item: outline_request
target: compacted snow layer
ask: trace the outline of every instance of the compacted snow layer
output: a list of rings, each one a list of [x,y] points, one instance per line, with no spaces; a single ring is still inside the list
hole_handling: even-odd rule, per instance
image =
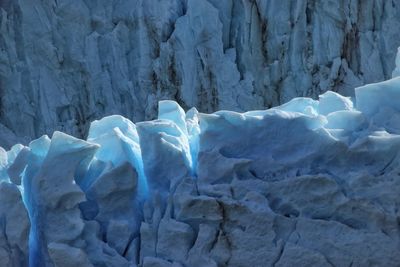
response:
[[[355,100],[328,91],[317,99],[297,98],[276,108],[244,112],[220,111],[210,114],[198,113],[195,108],[185,112],[175,101],[160,101],[158,120],[136,123],[116,115],[92,122],[86,142],[60,132],[54,132],[51,138],[44,136],[31,142],[29,146],[15,145],[8,151],[0,148],[0,226],[0,248],[1,266],[116,266],[171,266],[397,266],[400,261],[400,193],[400,109],[398,103],[400,76],[390,80],[357,88]]]
[[[356,1],[352,0],[97,0],[1,0],[0,8],[0,145],[8,147],[17,142],[26,142],[23,136],[30,140],[57,130],[80,137],[85,137],[91,121],[112,114],[120,114],[134,121],[155,119],[158,100],[173,98],[185,108],[194,106],[204,113],[223,109],[242,111],[277,106],[297,96],[316,97],[329,89],[345,95],[354,95],[353,88],[368,83],[381,81],[390,78],[394,65],[392,60],[400,43],[400,0]]]

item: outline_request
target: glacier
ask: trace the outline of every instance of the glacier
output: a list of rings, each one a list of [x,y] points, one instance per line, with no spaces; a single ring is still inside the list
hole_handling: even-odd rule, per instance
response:
[[[8,151],[0,147],[0,226],[0,250],[1,266],[142,266],[146,267],[175,266],[397,266],[400,260],[400,228],[399,224],[400,186],[400,107],[398,103],[400,92],[400,78],[394,70],[392,79],[356,88],[354,99],[331,91],[321,94],[318,100],[300,97],[271,109],[240,112],[223,110],[208,114],[199,112],[194,108],[186,111],[172,100],[159,101],[157,120],[134,123],[118,114],[92,121],[86,141],[55,131],[51,137],[45,135],[25,145],[17,144]]]
[[[0,6],[0,146],[9,148],[16,143],[26,143],[45,134],[51,135],[56,129],[84,139],[87,135],[91,121],[113,114],[120,114],[135,122],[157,118],[157,101],[169,99],[175,100],[185,109],[195,106],[199,111],[209,113],[222,109],[244,112],[251,109],[264,109],[282,104],[295,97],[316,97],[330,89],[347,96],[353,96],[355,87],[389,79],[394,67],[393,59],[400,42],[400,0],[295,0],[106,0],[1,0]]]

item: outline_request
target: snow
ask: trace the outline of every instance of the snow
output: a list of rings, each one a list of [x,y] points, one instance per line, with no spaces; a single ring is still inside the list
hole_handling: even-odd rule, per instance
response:
[[[297,112],[305,115],[314,116],[318,115],[318,106],[319,102],[310,98],[301,97],[299,98],[295,98],[284,104],[280,106],[275,108],[283,111],[292,112]]]
[[[134,124],[129,120],[119,115],[113,115],[111,116],[105,117],[100,120],[93,121],[90,126],[88,135],[88,139],[93,139],[105,134],[109,133],[111,129],[117,128],[125,135],[131,139],[136,142],[138,141],[138,137],[135,124]]]
[[[195,267],[197,262],[215,267],[229,259],[232,265],[242,266],[248,262],[256,267],[259,256],[265,261],[273,257],[257,250],[249,251],[245,244],[270,248],[272,254],[276,249],[274,221],[278,220],[286,237],[292,234],[284,225],[298,223],[299,236],[308,236],[321,246],[330,241],[330,231],[320,233],[325,238],[316,238],[306,225],[321,229],[331,228],[346,233],[335,241],[345,246],[364,247],[356,252],[365,256],[355,259],[362,266],[366,257],[376,257],[377,262],[391,264],[399,261],[398,246],[397,214],[400,162],[400,108],[397,102],[400,96],[400,77],[356,88],[355,102],[334,92],[323,93],[318,100],[303,97],[294,99],[283,105],[266,110],[239,112],[223,110],[211,114],[199,113],[194,107],[186,112],[174,101],[160,101],[157,120],[134,123],[119,115],[108,116],[91,124],[87,141],[56,131],[51,138],[45,135],[26,146],[16,145],[8,151],[0,148],[0,176],[3,181],[0,189],[25,208],[17,215],[30,221],[30,237],[22,240],[19,246],[30,245],[29,253],[25,250],[22,261],[26,262],[29,256],[32,265],[51,266],[52,262],[61,264],[67,255],[77,255],[76,262],[96,264],[104,263],[108,266],[128,266],[142,262],[178,262]],[[293,255],[310,249],[314,245],[305,240],[294,240],[278,236],[288,247],[281,256],[283,262],[294,261]],[[301,261],[308,262],[310,257],[324,265],[324,258],[319,253],[330,256],[335,265],[341,265],[346,254],[339,250],[322,249],[307,253]],[[384,253],[371,256],[366,243],[374,249],[383,249]],[[209,238],[214,240],[213,250],[205,249]],[[244,225],[243,229],[258,229],[254,231],[239,231],[235,225]],[[228,245],[224,235],[228,235],[235,248]]]
[[[362,112],[365,116],[372,117],[378,113],[381,108],[391,108],[398,113],[400,110],[400,105],[398,105],[398,100],[400,96],[400,77],[395,77],[393,79],[378,83],[369,84],[355,89],[356,102],[356,106],[358,110]]]
[[[100,146],[95,155],[95,160],[91,163],[98,165],[99,161],[105,163],[109,162],[115,167],[119,166],[128,161],[138,172],[140,182],[139,185],[141,189],[139,195],[144,197],[147,193],[147,179],[144,172],[141,150],[137,129],[135,124],[123,117],[118,115],[112,115],[93,122],[90,127],[87,140]],[[88,173],[88,177],[84,178],[80,182],[85,189],[93,180],[97,176],[92,173],[99,173],[96,167]]]
[[[11,165],[13,163],[19,153],[24,147],[22,144],[14,144],[8,152],[7,150],[8,164]]]
[[[50,139],[47,135],[44,135],[39,138],[30,142],[29,145],[30,150],[31,148],[32,153],[42,158],[44,158],[47,154],[50,147],[51,140]]]
[[[319,96],[319,101],[318,110],[320,114],[324,115],[328,115],[328,114],[336,111],[347,110],[352,110],[353,108],[353,103],[349,97],[344,97],[340,95],[337,93],[330,91],[327,92]]]
[[[328,114],[326,118],[327,118],[328,122],[325,126],[325,128],[330,129],[340,129],[345,131],[349,131],[350,133],[355,132],[364,126],[366,120],[364,116],[360,111],[350,110],[340,110]]]
[[[158,111],[158,119],[163,120],[168,120],[176,124],[178,127],[182,132],[182,133],[187,135],[187,128],[185,119],[186,115],[184,110],[174,101],[168,100],[164,100],[159,102]]]

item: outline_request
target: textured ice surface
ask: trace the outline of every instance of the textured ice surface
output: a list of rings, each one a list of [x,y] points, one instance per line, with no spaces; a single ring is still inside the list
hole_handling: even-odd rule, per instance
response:
[[[396,66],[392,73],[392,78],[394,78],[400,76],[400,48],[399,46],[397,53],[395,61],[395,66]]]
[[[400,200],[400,109],[397,103],[400,95],[399,77],[390,80],[357,88],[354,100],[329,91],[315,100],[308,98],[296,98],[279,107],[242,113],[222,110],[211,114],[198,113],[195,108],[185,112],[175,101],[160,101],[158,119],[135,124],[121,116],[110,116],[91,123],[87,142],[59,132],[32,141],[29,146],[15,145],[8,151],[0,148],[0,227],[0,256],[5,266],[107,266],[313,266],[396,266],[400,260],[400,228],[398,223]]]
[[[0,145],[8,148],[16,142],[26,142],[25,135],[30,140],[57,130],[76,136],[85,137],[91,121],[112,114],[121,114],[135,122],[157,117],[157,101],[165,99],[177,100],[185,108],[195,106],[200,111],[209,113],[221,109],[240,111],[276,106],[298,96],[316,97],[329,89],[345,95],[354,95],[354,88],[363,84],[382,81],[391,77],[397,48],[400,43],[400,0],[394,0],[156,0],[1,0],[0,5],[0,27],[1,31],[0,54]]]

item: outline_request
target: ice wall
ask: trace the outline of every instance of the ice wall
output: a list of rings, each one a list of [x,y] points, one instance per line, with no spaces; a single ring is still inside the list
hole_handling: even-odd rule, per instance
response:
[[[392,73],[392,78],[394,78],[400,76],[400,48],[398,48],[397,55],[396,54],[395,64],[396,66]]]
[[[92,122],[87,142],[55,131],[51,138],[44,136],[31,142],[29,146],[15,145],[8,151],[0,148],[0,224],[3,230],[0,235],[0,254],[3,266],[141,266],[145,267],[168,266],[396,266],[400,259],[400,229],[399,225],[400,185],[400,111],[398,103],[400,91],[400,77],[356,88],[354,101],[331,91],[321,94],[318,99],[296,98],[278,107],[241,113],[224,110],[209,114],[199,113],[195,108],[186,112],[174,101],[159,101],[158,119],[135,124],[121,116],[111,116]]]
[[[86,136],[91,121],[113,114],[121,114],[135,121],[156,118],[158,100],[174,99],[185,108],[195,106],[202,112],[211,112],[221,109],[241,111],[266,108],[282,104],[297,96],[316,97],[329,89],[346,95],[353,94],[353,87],[390,78],[394,66],[393,59],[400,42],[398,31],[400,24],[400,1],[310,0],[289,1],[263,0],[252,1],[248,0],[100,0],[96,1],[78,0],[1,0],[0,5],[0,145],[8,148],[18,140],[26,143],[44,134],[51,135],[55,129],[81,138]]]

